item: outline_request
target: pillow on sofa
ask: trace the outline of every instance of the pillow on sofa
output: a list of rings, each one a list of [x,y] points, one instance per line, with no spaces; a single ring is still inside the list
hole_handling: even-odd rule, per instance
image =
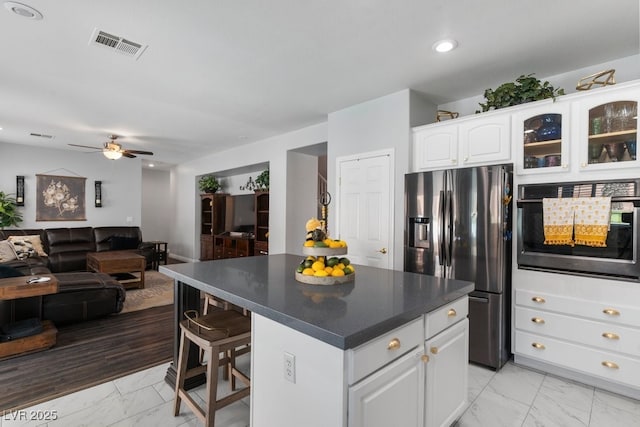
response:
[[[134,237],[111,236],[109,240],[110,244],[110,250],[122,250],[137,249],[139,244],[138,238]]]
[[[43,249],[40,237],[36,235],[30,236],[9,236],[7,240],[12,246],[17,258],[23,260],[30,257],[38,256],[47,256]]]
[[[13,260],[17,259],[17,258],[12,245],[7,240],[3,240],[1,241],[0,242],[0,262],[4,262]]]
[[[24,274],[18,270],[12,267],[6,266],[0,266],[0,278],[4,278],[17,277],[24,276]]]

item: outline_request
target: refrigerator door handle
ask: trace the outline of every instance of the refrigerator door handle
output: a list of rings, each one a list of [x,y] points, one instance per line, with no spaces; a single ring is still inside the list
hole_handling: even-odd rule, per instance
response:
[[[470,302],[472,301],[481,303],[485,303],[485,304],[489,303],[489,299],[487,298],[478,297],[474,296],[469,296],[468,298]]]
[[[451,266],[452,262],[453,231],[453,224],[451,224],[452,216],[452,191],[448,190],[446,195],[445,202],[445,212],[444,212],[446,220],[444,222],[446,223],[445,228],[445,236],[444,241],[445,252],[446,266]]]
[[[440,223],[438,229],[438,234],[437,238],[438,240],[437,244],[440,252],[440,256],[438,258],[439,265],[445,265],[446,250],[445,245],[445,198],[444,191],[441,190],[439,197],[439,205],[438,209],[439,219]]]

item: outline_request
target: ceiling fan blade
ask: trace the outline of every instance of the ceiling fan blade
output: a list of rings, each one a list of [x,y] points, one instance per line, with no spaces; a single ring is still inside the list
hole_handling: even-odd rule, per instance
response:
[[[101,147],[95,147],[82,145],[72,144],[67,144],[70,146],[85,148],[87,148],[97,150],[103,150],[103,148]]]
[[[148,151],[134,150],[124,150],[124,152],[135,154],[149,155],[153,155],[153,152]]]
[[[129,158],[136,158],[136,156],[125,150],[123,150],[122,153],[123,156]]]

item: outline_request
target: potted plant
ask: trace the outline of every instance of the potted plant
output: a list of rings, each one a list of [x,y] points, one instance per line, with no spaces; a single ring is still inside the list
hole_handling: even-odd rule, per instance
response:
[[[199,180],[199,189],[206,193],[214,193],[218,191],[221,187],[219,182],[214,175],[203,175]]]
[[[22,220],[22,214],[18,211],[15,198],[10,195],[0,191],[0,229],[3,229],[8,226],[17,226]]]
[[[269,189],[269,170],[265,170],[256,178],[255,182],[257,189],[261,191],[265,191]]]
[[[548,81],[542,82],[533,76],[533,73],[528,75],[522,75],[513,82],[504,83],[494,90],[488,88],[484,93],[486,103],[480,103],[482,110],[477,110],[476,113],[485,112],[494,109],[498,109],[549,98],[555,99],[555,96],[564,95],[564,90],[560,88],[556,90]]]

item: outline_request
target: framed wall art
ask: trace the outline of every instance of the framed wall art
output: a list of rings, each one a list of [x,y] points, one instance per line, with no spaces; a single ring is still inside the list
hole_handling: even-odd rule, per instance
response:
[[[85,186],[86,178],[82,177],[75,177],[37,174],[36,197],[36,221],[86,221]]]

